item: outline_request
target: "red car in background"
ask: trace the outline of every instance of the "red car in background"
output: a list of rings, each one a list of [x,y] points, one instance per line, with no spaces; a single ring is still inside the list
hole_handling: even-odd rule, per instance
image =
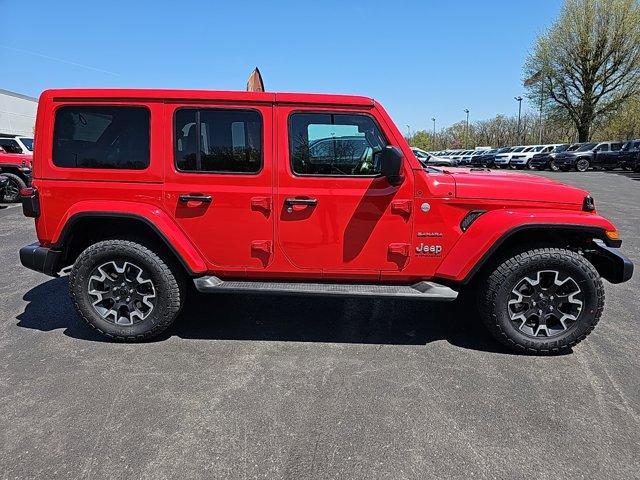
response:
[[[8,153],[0,146],[0,173],[8,179],[4,190],[0,192],[0,201],[7,203],[13,203],[19,199],[19,193],[21,188],[25,188],[31,184],[32,170],[32,162],[33,156],[29,154],[15,153]]]

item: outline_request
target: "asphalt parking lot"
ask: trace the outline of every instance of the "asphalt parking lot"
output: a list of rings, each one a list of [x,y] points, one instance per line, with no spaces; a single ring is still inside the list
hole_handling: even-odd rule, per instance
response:
[[[309,297],[217,295],[191,298],[177,325],[159,341],[143,344],[109,344],[80,323],[67,296],[67,279],[53,279],[20,267],[17,248],[35,240],[33,224],[14,206],[0,210],[0,478],[283,478],[294,479],[317,478],[640,478],[640,274],[622,286],[606,284],[606,310],[600,323],[588,339],[564,356],[546,358],[513,355],[498,346],[479,325],[475,313],[455,306],[409,301]],[[640,266],[640,174],[591,172],[587,173],[543,173],[592,191],[599,211],[616,222],[624,240],[623,250]]]

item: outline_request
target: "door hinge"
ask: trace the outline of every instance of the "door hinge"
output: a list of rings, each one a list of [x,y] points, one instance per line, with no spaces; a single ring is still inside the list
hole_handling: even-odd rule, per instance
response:
[[[258,252],[264,254],[271,255],[272,251],[272,242],[267,240],[256,240],[251,242],[251,247],[254,252]]]
[[[271,197],[264,197],[261,196],[257,197],[251,197],[251,210],[260,210],[266,212],[271,212]]]
[[[392,202],[391,207],[391,212],[395,214],[403,215],[407,216],[411,214],[412,208],[412,200],[397,200]]]
[[[405,243],[393,243],[388,245],[388,253],[393,255],[397,255],[405,257],[409,256],[410,249],[410,245]]]

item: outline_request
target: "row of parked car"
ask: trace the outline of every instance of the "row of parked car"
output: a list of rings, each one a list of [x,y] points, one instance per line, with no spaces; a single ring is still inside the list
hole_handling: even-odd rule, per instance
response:
[[[32,172],[33,146],[33,139],[28,137],[16,136],[0,136],[0,201],[7,203],[12,203],[18,200],[20,189],[24,188],[30,185]]]
[[[437,152],[429,152],[416,148],[412,148],[416,156],[424,162],[434,166],[464,166],[498,168],[504,168],[563,171],[574,170],[584,172],[591,168],[596,169],[612,170],[618,168],[640,172],[640,139],[623,142],[599,142],[519,146],[498,148],[492,149],[479,147],[473,150],[449,150]]]

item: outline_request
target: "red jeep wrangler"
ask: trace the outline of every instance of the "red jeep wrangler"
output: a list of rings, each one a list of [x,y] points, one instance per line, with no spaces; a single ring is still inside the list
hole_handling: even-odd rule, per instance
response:
[[[95,329],[112,339],[141,340],[162,333],[175,319],[184,303],[188,282],[201,292],[277,291],[286,293],[385,296],[451,301],[461,292],[477,295],[482,318],[496,338],[512,348],[533,352],[558,352],[578,343],[593,329],[603,311],[604,291],[601,276],[613,283],[630,280],[634,265],[617,250],[621,243],[614,224],[597,214],[589,193],[541,177],[476,169],[437,169],[422,165],[383,108],[369,97],[275,93],[154,90],[53,90],[42,93],[37,113],[33,187],[22,190],[24,214],[35,218],[38,242],[20,249],[21,262],[27,267],[54,276],[70,265],[70,293],[80,315]]]

